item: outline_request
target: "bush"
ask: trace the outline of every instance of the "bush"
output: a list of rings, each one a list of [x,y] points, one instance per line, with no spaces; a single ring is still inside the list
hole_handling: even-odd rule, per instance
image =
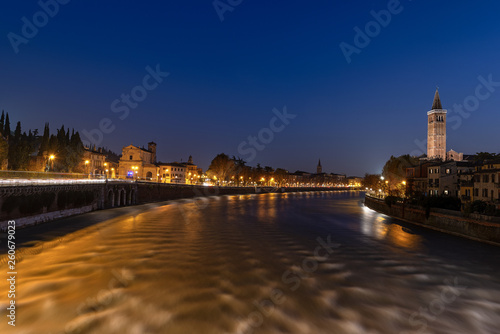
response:
[[[427,206],[431,208],[438,208],[450,210],[459,211],[461,210],[461,201],[460,199],[455,197],[431,196],[432,197],[427,197],[427,202],[425,206]]]
[[[485,202],[480,200],[476,200],[472,202],[471,207],[471,211],[475,213],[484,214],[488,206],[489,205]]]
[[[475,200],[471,205],[471,212],[482,214],[490,216],[499,216],[500,214],[500,210],[497,210],[495,205],[493,204],[488,204],[487,202],[479,200]]]
[[[395,196],[388,196],[385,198],[385,202],[387,206],[391,207],[391,205],[397,203],[398,201],[402,201],[402,198]]]

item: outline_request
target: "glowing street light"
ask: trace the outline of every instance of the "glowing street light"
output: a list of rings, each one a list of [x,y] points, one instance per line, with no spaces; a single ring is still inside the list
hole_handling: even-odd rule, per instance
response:
[[[53,154],[48,157],[48,158],[47,171],[51,171],[49,170],[53,169],[53,161],[55,158],[55,156]]]

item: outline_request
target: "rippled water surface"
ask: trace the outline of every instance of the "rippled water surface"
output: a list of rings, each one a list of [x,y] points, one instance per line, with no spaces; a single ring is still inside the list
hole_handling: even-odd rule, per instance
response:
[[[8,287],[5,279],[0,281],[0,303],[4,316],[0,323],[0,333],[291,333],[500,333],[500,248],[423,229],[397,221],[363,207],[362,194],[354,192],[324,192],[320,193],[270,194],[217,197],[103,211],[23,230],[17,230],[18,243],[23,240],[25,247],[18,249],[17,316],[15,329],[7,325],[5,314]],[[7,268],[4,255],[1,259],[2,268]]]

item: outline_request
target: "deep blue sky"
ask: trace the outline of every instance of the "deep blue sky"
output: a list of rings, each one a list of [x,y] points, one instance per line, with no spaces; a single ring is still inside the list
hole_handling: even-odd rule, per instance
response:
[[[292,1],[280,2],[244,0],[220,21],[211,0],[175,1],[91,1],[73,0],[59,8],[59,12],[15,53],[7,35],[10,31],[20,35],[24,16],[33,22],[33,15],[41,9],[37,2],[25,0],[4,3],[0,16],[0,56],[0,108],[9,112],[12,124],[21,120],[24,129],[43,129],[44,122],[50,122],[52,131],[64,124],[80,131],[97,128],[101,119],[109,117],[116,129],[105,136],[101,145],[120,153],[123,145],[145,145],[152,140],[158,142],[158,158],[163,161],[186,160],[189,154],[205,170],[216,153],[249,157],[238,152],[240,143],[269,125],[275,108],[297,115],[250,163],[296,170],[314,171],[319,157],[325,171],[360,175],[379,172],[389,156],[414,152],[418,147],[414,141],[426,139],[426,113],[431,106],[435,88],[439,84],[443,107],[451,110],[454,103],[461,103],[475,92],[479,75],[500,82],[500,26],[498,22],[500,2],[473,2],[401,1],[402,9],[359,54],[352,54],[352,62],[348,64],[339,46],[342,41],[353,45],[356,25],[364,30],[367,23],[373,20],[370,11],[387,9],[388,1]],[[448,149],[469,153],[480,151],[499,152],[500,92],[499,86],[455,131],[448,125]],[[157,65],[171,74],[122,121],[110,108],[112,102],[141,83],[147,73],[145,67]]]

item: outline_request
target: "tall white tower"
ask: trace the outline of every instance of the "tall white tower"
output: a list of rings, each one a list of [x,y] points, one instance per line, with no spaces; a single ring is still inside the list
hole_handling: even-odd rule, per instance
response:
[[[446,160],[446,118],[447,110],[442,108],[438,90],[437,88],[436,90],[431,110],[427,112],[428,118],[428,127],[427,150],[427,155],[428,159],[441,158],[443,161]]]

